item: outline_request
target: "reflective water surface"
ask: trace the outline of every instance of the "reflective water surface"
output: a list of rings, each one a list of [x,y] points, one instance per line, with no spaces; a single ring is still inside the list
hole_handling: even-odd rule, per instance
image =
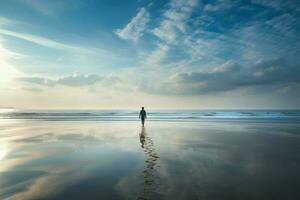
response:
[[[27,200],[68,199],[188,199],[299,199],[300,173],[300,127],[299,123],[285,121],[249,122],[242,121],[210,122],[148,122],[144,128],[137,122],[78,122],[54,121],[50,122],[42,121],[13,121],[1,120],[0,125],[0,199],[23,199]]]

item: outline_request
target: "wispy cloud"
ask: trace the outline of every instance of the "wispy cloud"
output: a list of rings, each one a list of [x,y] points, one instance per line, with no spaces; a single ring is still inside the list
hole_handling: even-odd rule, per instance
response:
[[[178,37],[178,33],[182,33],[186,31],[186,23],[188,19],[191,15],[193,10],[197,4],[199,2],[196,0],[172,0],[169,5],[169,8],[165,11],[163,15],[163,19],[158,27],[153,29],[153,34],[159,38],[164,42],[168,43],[169,44],[174,43]]]
[[[285,9],[292,10],[296,10],[298,9],[296,5],[295,7],[295,3],[298,1],[292,0],[271,0],[273,1],[267,0],[252,0],[250,1],[254,4],[260,5],[271,8],[277,10],[287,10]]]
[[[7,82],[5,81],[10,81],[11,78],[19,74],[20,74],[11,63],[12,60],[17,60],[22,59],[27,56],[22,54],[12,51],[5,47],[4,43],[5,41],[4,39],[0,37],[0,64],[1,68],[0,79],[1,84],[0,88],[3,87],[7,86]]]
[[[161,44],[159,43],[155,49],[155,50],[150,53],[149,55],[145,56],[145,58],[141,64],[143,64],[145,66],[153,68],[158,67],[159,67],[164,60],[165,60],[167,55],[170,48],[169,46],[165,44]]]
[[[62,50],[74,52],[89,53],[91,54],[95,52],[90,49],[83,47],[71,45],[53,40],[48,38],[26,33],[21,33],[9,30],[2,28],[0,28],[0,33],[1,35],[10,36],[20,39],[28,41],[36,44],[42,46],[59,50]]]
[[[64,50],[69,49],[73,49],[74,47],[66,45],[62,43],[57,42],[53,40],[51,40],[47,38],[42,37],[30,34],[23,33],[19,33],[17,32],[4,29],[0,29],[0,34],[14,37],[16,38],[25,40],[42,46],[51,48]]]
[[[222,11],[232,8],[233,4],[233,1],[231,0],[217,0],[216,2],[209,4],[207,4],[205,5],[203,10],[206,11],[211,11],[209,12],[218,11]]]
[[[150,20],[150,15],[145,8],[141,8],[138,12],[136,16],[132,18],[130,22],[122,29],[118,29],[114,31],[117,36],[121,38],[121,39],[137,41],[140,37],[142,37]]]
[[[266,22],[266,24],[270,26],[275,30],[279,32],[283,35],[289,37],[294,37],[294,38],[298,37],[295,28],[298,24],[299,26],[299,21],[296,16],[293,15],[289,13],[284,13],[284,14],[277,16],[274,17]]]
[[[154,49],[153,49],[145,55],[141,62],[143,66],[155,68],[156,70],[159,68],[163,69],[166,65],[170,51],[175,49],[174,47],[181,49],[181,44],[185,38],[190,33],[187,33],[188,25],[187,25],[189,18],[197,5],[198,5],[198,0],[186,0],[188,1],[180,0],[171,0],[167,5],[167,9],[161,14],[163,15],[159,17],[160,21],[157,27],[153,28],[151,32],[158,40],[156,44]]]
[[[51,49],[57,50],[67,54],[78,60],[82,59],[101,58],[107,60],[112,58],[113,54],[107,50],[102,48],[98,48],[93,46],[88,46],[76,44],[72,44],[64,42],[62,42],[37,35],[9,30],[0,26],[0,35],[5,36],[13,37],[19,39],[33,43],[37,45]],[[20,55],[22,54],[17,54]],[[36,56],[38,55],[33,55]]]

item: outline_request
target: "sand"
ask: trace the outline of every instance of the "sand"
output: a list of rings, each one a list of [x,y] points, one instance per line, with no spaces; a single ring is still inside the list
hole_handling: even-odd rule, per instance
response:
[[[55,122],[22,120],[17,121],[1,120],[0,125],[0,199],[94,199],[217,199],[299,199],[300,171],[300,125],[294,122],[284,121],[253,121],[239,120],[191,122],[148,122],[143,129],[138,122],[75,122],[59,121]]]

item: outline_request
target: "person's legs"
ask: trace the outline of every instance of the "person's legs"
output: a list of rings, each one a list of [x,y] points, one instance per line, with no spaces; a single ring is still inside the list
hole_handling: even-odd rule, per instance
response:
[[[145,120],[144,118],[141,118],[142,125],[144,126]]]

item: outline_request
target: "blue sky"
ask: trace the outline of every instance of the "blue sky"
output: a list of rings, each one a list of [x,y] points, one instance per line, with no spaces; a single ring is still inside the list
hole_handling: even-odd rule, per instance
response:
[[[0,63],[1,67],[0,106],[6,106],[33,108],[131,108],[138,107],[142,104],[152,108],[300,108],[300,76],[299,39],[300,25],[299,21],[300,3],[296,0],[251,0],[247,1],[237,0],[217,0],[213,1],[195,0],[172,0],[166,1],[148,0],[11,0],[0,0]]]

